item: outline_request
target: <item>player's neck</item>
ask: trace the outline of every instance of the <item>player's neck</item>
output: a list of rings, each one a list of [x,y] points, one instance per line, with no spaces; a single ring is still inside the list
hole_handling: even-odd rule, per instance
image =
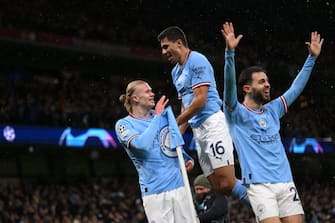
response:
[[[191,51],[190,49],[185,47],[185,49],[184,47],[181,54],[181,58],[179,62],[179,65],[183,65],[187,60]]]
[[[134,107],[133,109],[133,113],[132,111],[131,116],[132,116],[139,119],[145,119],[151,117],[151,113],[150,110],[142,108],[143,107]]]
[[[263,104],[259,103],[256,102],[256,101],[249,99],[251,98],[246,97],[243,102],[244,105],[248,108],[252,110],[261,110],[263,108]]]

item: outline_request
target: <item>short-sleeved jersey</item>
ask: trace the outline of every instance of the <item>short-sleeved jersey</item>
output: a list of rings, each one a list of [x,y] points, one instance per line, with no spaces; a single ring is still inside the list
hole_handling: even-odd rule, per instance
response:
[[[153,110],[152,115],[150,119],[138,119],[130,115],[117,121],[115,128],[118,139],[125,149],[128,155],[132,161],[138,173],[140,188],[143,195],[157,194],[184,186],[177,154],[175,149],[169,149],[168,125],[167,120],[155,115]],[[134,138],[140,135],[146,130],[155,131],[154,140],[150,139],[142,139],[146,142],[151,141],[146,144],[147,148],[135,148],[131,142]]]
[[[174,84],[178,93],[178,97],[182,99],[183,106],[187,108],[192,101],[194,97],[193,89],[204,85],[208,86],[207,102],[205,106],[194,116],[189,120],[189,123],[192,128],[197,127],[205,120],[210,116],[215,113],[222,108],[222,101],[219,96],[216,85],[213,68],[206,57],[198,52],[194,51],[190,51],[187,59],[183,65],[177,63],[171,72],[173,84]]]
[[[280,118],[286,114],[288,108],[302,91],[308,80],[316,58],[309,55],[303,67],[288,90],[281,96],[267,103],[259,110],[255,111],[242,104],[237,101],[237,96],[234,61],[234,51],[226,51],[225,60],[224,97],[226,108],[225,113],[228,126],[236,148],[241,166],[243,182],[247,184],[254,183],[270,183],[289,182],[293,181],[290,166],[287,158],[285,149],[281,140],[280,131]]]

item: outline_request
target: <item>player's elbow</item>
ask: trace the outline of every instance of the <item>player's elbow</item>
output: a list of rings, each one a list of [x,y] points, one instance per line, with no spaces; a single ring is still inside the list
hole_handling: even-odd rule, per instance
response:
[[[140,150],[149,150],[147,149],[151,146],[150,145],[147,140],[142,140],[138,138],[133,139],[130,143],[130,148],[134,148]]]
[[[197,110],[201,110],[204,106],[205,108],[205,106],[207,102],[207,98],[203,97],[199,97],[195,102],[196,102],[195,104],[195,108],[196,106]]]

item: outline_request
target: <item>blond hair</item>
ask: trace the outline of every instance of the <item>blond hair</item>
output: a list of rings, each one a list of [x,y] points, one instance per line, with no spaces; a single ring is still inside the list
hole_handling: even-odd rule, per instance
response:
[[[120,102],[123,103],[124,106],[129,113],[132,113],[132,110],[131,97],[136,89],[137,86],[141,84],[145,84],[148,82],[141,80],[136,80],[129,82],[126,88],[126,92],[125,94],[121,94],[119,98]]]

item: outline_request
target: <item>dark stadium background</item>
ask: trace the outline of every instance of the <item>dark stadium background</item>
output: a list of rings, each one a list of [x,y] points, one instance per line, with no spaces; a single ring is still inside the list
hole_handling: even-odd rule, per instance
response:
[[[272,83],[273,97],[278,96],[287,88],[302,65],[308,53],[304,42],[308,41],[310,32],[316,30],[325,38],[325,44],[307,86],[302,95],[293,105],[286,117],[282,119],[281,135],[286,141],[298,135],[317,139],[334,146],[335,132],[334,114],[335,104],[335,3],[331,1],[312,0],[250,1],[207,1],[203,0],[191,1],[156,1],[152,0],[80,1],[13,0],[0,2],[0,125],[22,125],[36,127],[64,128],[68,126],[81,129],[102,128],[113,131],[116,120],[127,114],[117,100],[128,81],[139,78],[149,81],[157,95],[167,94],[176,113],[178,109],[175,90],[171,83],[169,74],[171,67],[161,56],[156,36],[166,26],[177,25],[184,29],[187,34],[191,48],[205,53],[215,68],[218,88],[222,93],[224,44],[220,32],[220,27],[223,21],[233,21],[236,28],[235,32],[244,34],[237,55],[237,71],[248,65],[259,64],[265,66]],[[87,222],[146,222],[139,201],[136,170],[122,149],[104,149],[100,147],[70,148],[63,146],[27,143],[23,144],[0,144],[0,222],[18,222],[23,215],[26,222],[64,222],[85,222],[84,215],[91,219]],[[306,222],[335,222],[335,154],[290,154],[289,157],[295,180],[300,190],[306,213]],[[23,196],[32,196],[36,188],[46,188],[54,193],[59,185],[69,191],[74,190],[78,193],[66,193],[69,209],[66,213],[46,214],[37,207],[34,212],[37,216],[28,218],[22,208],[10,208],[11,197],[22,191],[16,198],[25,204]],[[99,191],[96,186],[109,192],[107,204],[98,206],[100,215],[90,212],[73,211],[77,206],[70,202],[73,194],[80,194],[82,198],[84,191]],[[237,204],[232,200],[231,222],[253,222],[252,217]],[[198,164],[189,176],[191,181],[200,171]],[[44,210],[53,203],[51,199],[44,202]],[[124,200],[131,200],[120,207],[120,198]],[[196,154],[192,151],[188,152],[196,159]],[[94,221],[92,215],[98,216]],[[239,170],[237,161],[237,176]],[[105,196],[101,193],[95,196]]]

